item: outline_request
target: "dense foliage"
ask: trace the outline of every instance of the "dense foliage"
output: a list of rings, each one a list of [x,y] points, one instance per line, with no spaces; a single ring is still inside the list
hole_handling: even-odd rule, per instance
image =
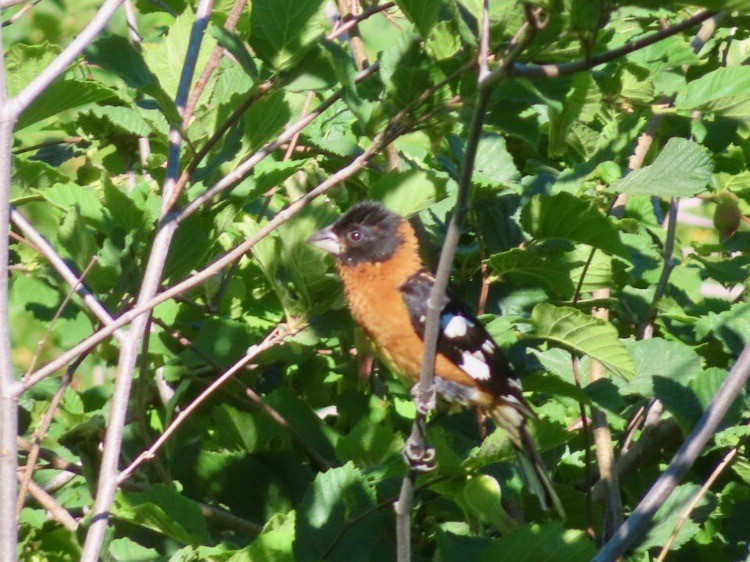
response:
[[[23,112],[15,127],[11,199],[22,220],[13,220],[10,267],[11,345],[18,379],[35,381],[19,399],[21,480],[36,437],[43,444],[19,521],[19,554],[23,560],[79,560],[101,478],[99,467],[125,341],[137,341],[139,363],[119,376],[134,378],[121,445],[110,441],[123,471],[177,419],[177,430],[122,481],[114,499],[101,556],[114,561],[395,560],[394,503],[407,470],[401,452],[416,412],[407,385],[368,357],[371,351],[349,316],[331,260],[304,241],[359,199],[375,199],[418,221],[428,263],[434,264],[454,205],[477,89],[477,60],[482,4],[479,0],[398,0],[393,7],[362,1],[360,24],[339,35],[336,4],[319,0],[215,1],[191,82],[198,96],[185,109],[175,105],[196,10],[209,3],[137,0],[130,31],[122,8],[83,54]],[[530,423],[569,516],[560,522],[525,491],[511,445],[473,410],[440,408],[430,418],[426,438],[436,451],[436,469],[418,476],[412,524],[412,554],[418,560],[589,560],[605,537],[605,488],[599,481],[603,440],[592,438],[592,423],[611,437],[623,508],[607,503],[608,516],[629,515],[696,424],[750,337],[750,305],[747,301],[750,187],[750,19],[750,1],[548,0],[531,3],[495,0],[490,3],[490,70],[511,64],[493,90],[482,127],[473,175],[471,205],[450,280],[508,354],[539,417]],[[670,560],[740,560],[750,556],[750,464],[744,448],[750,406],[742,396],[730,410],[715,436],[626,560],[651,561],[664,549]],[[237,245],[262,235],[242,257],[154,308],[144,339],[106,338],[50,376],[33,378],[36,370],[110,323],[71,291],[30,233],[40,232],[113,318],[134,308],[157,234],[172,218],[179,221],[158,285],[163,289],[191,279]],[[100,5],[94,1],[43,1],[3,29],[8,93],[21,93],[91,19]],[[596,56],[682,23],[701,9],[730,10],[632,52],[594,66]],[[193,409],[186,410],[213,381],[265,339],[269,346]],[[322,195],[279,215],[286,207],[325,181]],[[695,506],[685,510],[720,462],[728,461]],[[183,133],[178,159],[170,155],[170,127]],[[299,134],[282,133],[309,116]],[[571,61],[581,61],[580,72],[564,71]],[[197,199],[218,184],[215,198]],[[4,10],[6,21],[23,5]],[[544,77],[543,67],[564,70]]]

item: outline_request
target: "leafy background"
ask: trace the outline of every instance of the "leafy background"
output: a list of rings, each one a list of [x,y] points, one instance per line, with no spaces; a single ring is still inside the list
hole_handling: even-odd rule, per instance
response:
[[[363,2],[360,25],[336,37],[336,5],[322,0],[229,2],[215,1],[196,65],[192,114],[185,120],[179,164],[186,182],[176,213],[195,202],[194,212],[182,215],[160,283],[173,287],[271,224],[272,231],[229,267],[154,309],[137,366],[118,460],[124,470],[176,420],[176,430],[152,458],[134,468],[116,493],[101,557],[115,561],[392,560],[397,549],[392,508],[407,470],[400,453],[415,414],[407,386],[368,358],[369,348],[351,321],[330,261],[303,241],[359,199],[377,199],[418,222],[428,263],[435,262],[455,200],[476,86],[477,31],[483,4],[477,0],[400,0],[395,3]],[[591,69],[555,77],[509,76],[493,90],[478,146],[471,207],[454,266],[453,282],[507,352],[539,417],[532,428],[568,514],[564,523],[543,512],[525,490],[507,437],[478,423],[476,411],[442,409],[430,419],[426,439],[436,450],[437,468],[417,478],[411,549],[415,560],[588,560],[608,533],[590,420],[600,416],[611,436],[624,513],[630,513],[708,406],[750,336],[748,206],[750,202],[750,89],[747,1],[676,2],[547,0],[532,4],[544,25],[521,53],[519,64],[582,61],[686,20],[701,8],[723,11],[699,48],[690,43],[699,25]],[[19,117],[13,141],[12,203],[114,317],[134,307],[160,223],[170,130],[185,117],[175,102],[197,6],[193,2],[136,0],[130,34],[124,9],[117,12],[104,33]],[[90,519],[121,346],[109,338],[80,357],[73,369],[33,384],[20,398],[19,463],[27,465],[36,438],[42,446],[19,520],[19,553],[22,560],[79,560]],[[744,395],[734,404],[718,432],[627,560],[741,560],[750,556],[750,463],[745,452],[748,406]],[[12,355],[19,380],[100,329],[100,319],[65,283],[16,221],[11,234],[10,311]],[[99,3],[62,0],[4,10],[8,94],[20,93],[95,15]],[[490,3],[490,49],[499,61],[527,17],[521,3],[495,0]],[[283,334],[187,415],[179,417],[216,378],[280,326]],[[341,170],[353,171],[325,197],[307,199],[294,217],[274,227],[283,209]],[[306,115],[315,118],[297,135],[271,146],[255,166],[230,183],[225,179]],[[204,204],[199,197],[216,184],[229,188]],[[685,509],[713,472],[715,478],[687,513]],[[635,144],[642,133],[651,144],[639,155]]]

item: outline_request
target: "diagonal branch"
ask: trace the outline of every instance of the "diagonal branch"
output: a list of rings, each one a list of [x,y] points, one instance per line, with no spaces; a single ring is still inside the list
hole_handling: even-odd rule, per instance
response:
[[[636,544],[650,527],[654,516],[659,507],[665,502],[694,463],[707,443],[711,439],[722,419],[739,394],[744,388],[750,376],[750,344],[746,345],[726,379],[716,394],[714,399],[670,463],[668,468],[657,480],[625,522],[599,552],[592,562],[608,562],[616,560],[630,547]]]
[[[12,222],[35,246],[41,254],[45,256],[50,263],[58,272],[67,284],[78,294],[94,315],[105,325],[111,324],[114,320],[112,316],[96,297],[84,285],[82,279],[77,276],[53,247],[26,219],[20,212],[11,206],[10,217]],[[124,333],[118,329],[114,334],[118,340],[122,340]]]
[[[245,355],[227,370],[205,389],[187,406],[177,415],[154,443],[131,462],[127,468],[120,472],[117,478],[117,484],[120,485],[129,478],[136,469],[144,462],[153,458],[156,453],[195,410],[222,385],[233,377],[251,361],[267,350],[283,341],[294,333],[277,328],[259,344],[250,347]]]

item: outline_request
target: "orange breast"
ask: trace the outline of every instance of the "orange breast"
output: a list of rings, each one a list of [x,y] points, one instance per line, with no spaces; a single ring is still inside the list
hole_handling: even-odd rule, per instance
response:
[[[419,269],[419,258],[404,252],[398,252],[395,256],[386,262],[366,263],[351,267],[341,265],[337,268],[343,281],[350,310],[355,320],[374,341],[387,361],[402,375],[414,380],[418,379],[421,370],[423,342],[412,326],[408,310],[399,287],[411,274]],[[438,355],[436,363],[436,375],[448,380],[467,386],[476,386],[475,380],[442,355]],[[412,263],[416,259],[416,265]]]

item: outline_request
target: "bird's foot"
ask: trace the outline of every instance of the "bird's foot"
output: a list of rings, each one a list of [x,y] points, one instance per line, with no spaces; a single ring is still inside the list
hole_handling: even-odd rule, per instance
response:
[[[423,438],[415,440],[411,435],[407,440],[403,449],[402,454],[406,462],[412,470],[420,472],[429,472],[435,468],[435,449],[425,444]]]
[[[415,403],[416,407],[418,413],[423,416],[436,407],[436,399],[437,393],[434,381],[426,391],[422,392],[420,383],[415,384],[411,389],[410,393]]]

